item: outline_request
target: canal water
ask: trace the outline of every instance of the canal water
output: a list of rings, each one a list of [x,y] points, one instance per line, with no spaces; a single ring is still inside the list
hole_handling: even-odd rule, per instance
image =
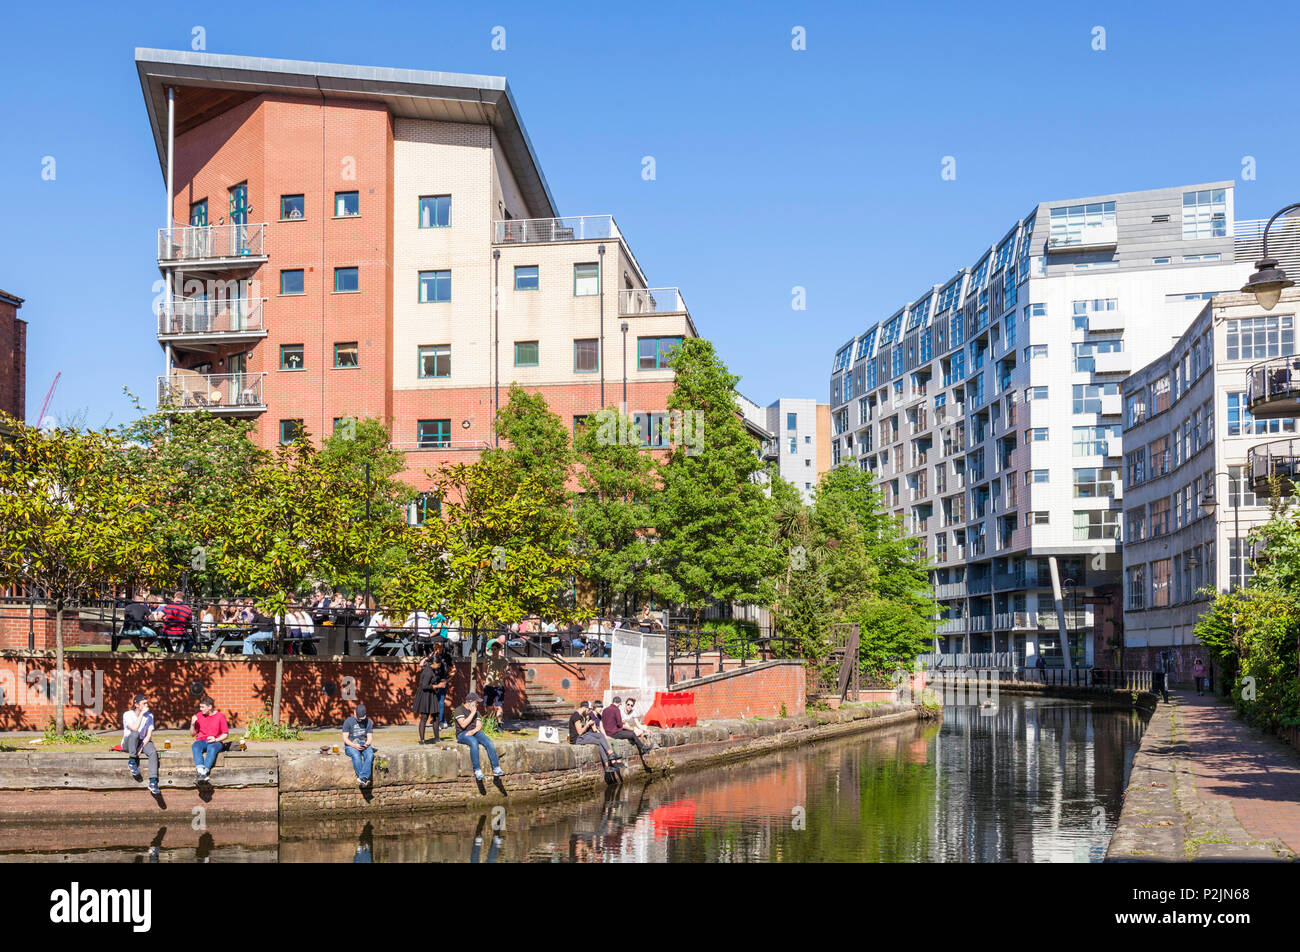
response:
[[[946,706],[942,722],[913,723],[779,752],[736,764],[626,785],[592,797],[549,804],[342,820],[301,820],[281,825],[233,824],[195,832],[185,823],[169,828],[35,829],[28,845],[12,829],[0,832],[0,861],[487,862],[1032,862],[1098,862],[1103,858],[1119,814],[1124,790],[1146,717],[1126,706],[1048,698],[1002,696],[994,713],[974,706]]]

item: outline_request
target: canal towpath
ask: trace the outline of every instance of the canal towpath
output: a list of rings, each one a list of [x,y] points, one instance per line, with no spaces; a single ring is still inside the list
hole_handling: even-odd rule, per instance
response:
[[[1213,696],[1183,691],[1170,693],[1170,703],[1159,703],[1147,726],[1131,772],[1119,823],[1107,855],[1107,861],[1288,861],[1300,857],[1300,752],[1278,739],[1239,720],[1232,706]]]

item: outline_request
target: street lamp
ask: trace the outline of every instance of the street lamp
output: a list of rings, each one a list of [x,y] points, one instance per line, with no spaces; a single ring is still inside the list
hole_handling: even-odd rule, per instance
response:
[[[1256,271],[1240,291],[1254,294],[1259,305],[1266,310],[1271,310],[1278,304],[1282,291],[1287,288],[1294,286],[1294,282],[1288,278],[1286,272],[1278,266],[1278,261],[1268,256],[1268,232],[1275,221],[1286,212],[1300,208],[1300,203],[1295,203],[1285,207],[1274,214],[1264,228],[1263,237],[1262,258],[1256,262]]]

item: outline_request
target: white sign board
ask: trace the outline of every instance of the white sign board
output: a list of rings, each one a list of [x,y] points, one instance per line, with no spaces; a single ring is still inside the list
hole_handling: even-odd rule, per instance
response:
[[[635,716],[642,716],[653,703],[655,692],[668,690],[667,667],[667,637],[660,633],[645,633],[631,629],[616,629],[613,633],[612,652],[610,670],[610,687],[603,698],[607,705],[614,696],[636,697]]]

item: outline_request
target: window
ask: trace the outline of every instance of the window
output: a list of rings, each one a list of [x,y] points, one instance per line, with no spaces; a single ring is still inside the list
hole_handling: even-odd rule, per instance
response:
[[[1145,507],[1140,506],[1127,511],[1125,515],[1125,542],[1131,542],[1142,541],[1145,537]]]
[[[1166,497],[1150,502],[1150,536],[1154,538],[1168,533],[1170,528],[1170,500]]]
[[[791,437],[788,442],[788,450],[790,454],[797,454],[798,450],[798,444],[797,437]]]
[[[1144,421],[1147,416],[1147,397],[1145,388],[1137,392],[1130,394],[1126,397],[1125,414],[1126,426],[1130,428]]]
[[[599,352],[598,339],[592,339],[579,339],[574,341],[574,371],[580,373],[599,372]]]
[[[189,223],[192,226],[206,226],[208,222],[207,214],[208,208],[207,200],[205,199],[191,204]]]
[[[451,196],[447,195],[440,196],[423,196],[419,198],[419,228],[427,228],[450,227]]]
[[[1048,388],[1045,386],[1036,386],[1027,388],[1024,392],[1024,396],[1025,402],[1030,402],[1036,400],[1046,400],[1048,396]]]
[[[1119,539],[1119,512],[1115,510],[1074,511],[1074,537],[1075,541],[1114,539]]]
[[[412,526],[422,526],[428,517],[437,517],[440,513],[440,499],[432,493],[420,493],[416,498],[408,504],[407,523]]]
[[[303,370],[305,365],[304,352],[304,345],[299,344],[281,345],[279,369],[284,370]]]
[[[1128,485],[1135,486],[1145,481],[1146,477],[1145,460],[1146,449],[1141,447],[1126,454],[1127,478]]]
[[[600,268],[599,263],[584,263],[574,265],[574,296],[591,296],[598,295],[600,291]]]
[[[514,365],[518,367],[528,367],[539,366],[539,343],[535,341],[516,341],[514,347]]]
[[[1227,436],[1254,435],[1296,431],[1296,418],[1255,419],[1246,408],[1246,396],[1244,392],[1229,392],[1227,396]],[[1212,421],[1214,416],[1210,415],[1207,419]],[[1212,439],[1212,433],[1207,437]]]
[[[350,368],[359,366],[358,353],[358,343],[354,342],[334,343],[334,368]]]
[[[282,195],[281,199],[280,216],[281,220],[303,219],[305,212],[305,205],[304,194]]]
[[[1119,478],[1118,470],[1114,468],[1081,468],[1073,470],[1074,498],[1091,498],[1114,497],[1117,493]]]
[[[1184,240],[1226,237],[1226,189],[1205,189],[1183,193],[1183,210],[1182,235]]]
[[[643,370],[668,368],[669,351],[682,343],[682,337],[640,337],[638,341],[638,369]]]
[[[1048,349],[1046,344],[1037,344],[1028,346],[1024,350],[1024,359],[1028,361],[1035,358],[1046,357],[1048,353]]]
[[[787,413],[786,429],[791,430],[797,430],[797,413]]]
[[[1219,261],[1222,256],[1218,253],[1210,254],[1185,255],[1182,259],[1184,263],[1189,263],[1210,262]],[[1206,300],[1214,294],[1209,294]]]
[[[1151,478],[1158,477],[1170,471],[1171,463],[1169,448],[1169,436],[1163,436],[1151,442],[1148,447],[1150,469],[1149,470]]]
[[[669,436],[668,414],[664,413],[638,413],[633,415],[633,425],[638,436],[640,446],[648,448],[663,448],[668,446]]]
[[[419,303],[443,303],[451,301],[451,270],[439,270],[437,271],[419,271]]]
[[[279,426],[279,441],[281,445],[287,445],[292,443],[304,435],[304,423],[302,419],[281,419]]]
[[[1025,474],[1025,481],[1026,485],[1033,483],[1049,483],[1050,471],[1045,469],[1028,470]]]
[[[1079,426],[1073,427],[1073,455],[1077,457],[1082,456],[1109,456],[1109,439],[1120,437],[1120,427],[1116,425],[1103,425],[1101,426]]]
[[[1167,607],[1170,603],[1171,593],[1171,562],[1168,558],[1151,562],[1152,577],[1151,608]]]
[[[1246,478],[1246,467],[1241,465],[1230,465],[1228,469],[1229,481],[1228,487],[1229,491],[1228,508],[1252,507],[1258,505],[1256,496],[1251,488],[1251,484]]]
[[[1167,257],[1157,257],[1152,259],[1152,263],[1155,265],[1167,265],[1171,263],[1171,258],[1166,256]]]
[[[1025,522],[1026,526],[1047,525],[1050,523],[1050,513],[1047,511],[1031,511],[1026,513],[1026,518]]]
[[[1295,353],[1293,317],[1289,315],[1274,315],[1226,321],[1226,360],[1248,359],[1256,360],[1280,356],[1289,356]]]
[[[451,373],[451,362],[450,345],[427,345],[418,347],[418,377],[423,378],[442,378],[449,377]]]
[[[359,291],[358,267],[339,267],[334,269],[334,292],[339,293],[353,293]]]
[[[1254,575],[1254,567],[1250,559],[1249,544],[1248,539],[1230,539],[1230,584],[1236,588],[1243,588]]]
[[[417,444],[420,449],[435,448],[444,448],[450,446],[450,419],[441,419],[439,420],[420,420],[417,424]]]
[[[1132,566],[1126,570],[1127,603],[1126,607],[1130,610],[1139,610],[1145,607],[1145,565]]]
[[[1095,371],[1095,364],[1094,355],[1101,353],[1122,353],[1122,340],[1117,339],[1077,343],[1073,344],[1074,358],[1074,368],[1076,372],[1091,373]]]
[[[1089,314],[1104,312],[1113,312],[1117,310],[1117,299],[1089,299],[1072,301],[1072,312],[1073,330],[1087,331],[1089,327]]]
[[[1081,245],[1085,240],[1085,230],[1115,224],[1115,203],[1111,201],[1064,207],[1050,209],[1050,245],[1055,246]]]
[[[305,294],[304,271],[300,269],[293,270],[281,270],[280,275],[280,295],[298,295]]]
[[[1025,443],[1038,442],[1046,442],[1048,439],[1049,429],[1046,427],[1031,428],[1026,431]]]
[[[1046,305],[1043,303],[1028,304],[1024,309],[1024,317],[1027,319],[1034,317],[1042,317],[1046,316]]]
[[[535,265],[531,266],[516,266],[514,270],[514,290],[539,290],[539,268]]]
[[[1077,414],[1090,413],[1105,413],[1103,400],[1104,396],[1118,396],[1118,383],[1108,383],[1106,384],[1085,384],[1073,386],[1073,413]]]
[[[355,191],[335,192],[335,217],[354,217],[359,215],[359,193]]]

